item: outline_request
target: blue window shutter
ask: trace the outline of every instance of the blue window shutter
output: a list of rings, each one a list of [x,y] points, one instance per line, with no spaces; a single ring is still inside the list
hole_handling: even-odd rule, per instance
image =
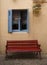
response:
[[[12,32],[12,10],[9,10],[8,13],[8,32]]]

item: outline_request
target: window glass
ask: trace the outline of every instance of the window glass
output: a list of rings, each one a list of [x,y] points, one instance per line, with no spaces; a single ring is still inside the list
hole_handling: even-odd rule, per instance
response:
[[[13,10],[12,13],[12,28],[13,30],[18,29],[18,25],[19,19],[19,11]]]

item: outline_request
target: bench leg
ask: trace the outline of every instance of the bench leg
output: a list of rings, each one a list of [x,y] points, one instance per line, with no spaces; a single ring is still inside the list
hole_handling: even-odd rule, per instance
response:
[[[40,60],[41,58],[41,52],[38,52],[38,56]]]
[[[6,55],[5,57],[7,60],[8,54],[6,49]]]

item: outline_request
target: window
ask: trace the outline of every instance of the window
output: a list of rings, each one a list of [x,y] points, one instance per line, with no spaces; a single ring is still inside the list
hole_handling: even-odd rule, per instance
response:
[[[28,29],[28,10],[27,9],[23,9],[21,10],[9,10],[8,13],[8,31],[11,32],[16,32],[16,31],[18,32],[21,31],[19,32],[24,31],[25,32],[26,31],[27,33]]]

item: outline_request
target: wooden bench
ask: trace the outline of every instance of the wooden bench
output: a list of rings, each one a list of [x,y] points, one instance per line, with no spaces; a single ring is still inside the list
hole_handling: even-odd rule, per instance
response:
[[[13,52],[11,53],[17,52],[15,53],[20,52],[30,52],[38,55],[39,58],[41,58],[41,51],[40,44],[38,44],[38,40],[8,40],[6,46],[6,57],[8,54],[9,53]]]

